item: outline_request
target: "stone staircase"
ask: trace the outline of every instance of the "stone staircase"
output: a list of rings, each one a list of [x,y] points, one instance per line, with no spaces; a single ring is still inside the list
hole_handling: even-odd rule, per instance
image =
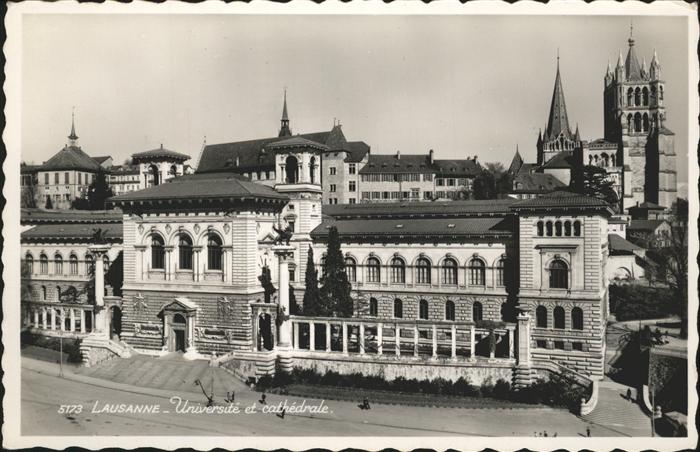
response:
[[[635,391],[632,389],[633,401],[626,400],[626,395],[627,387],[610,381],[604,381],[599,383],[597,404],[594,410],[590,413],[580,417],[587,421],[617,432],[632,436],[651,436],[651,422],[649,417],[645,415],[641,408],[635,399]]]

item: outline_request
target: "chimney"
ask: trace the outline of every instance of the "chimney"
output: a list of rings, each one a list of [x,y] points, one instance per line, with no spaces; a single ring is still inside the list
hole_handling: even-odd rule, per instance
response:
[[[434,162],[434,153],[433,149],[430,149],[429,152],[429,163],[432,165]]]
[[[473,160],[476,164],[478,157],[477,155],[474,155]]]
[[[400,150],[397,150],[396,155],[396,159],[399,160],[400,160],[401,156],[400,154]]]

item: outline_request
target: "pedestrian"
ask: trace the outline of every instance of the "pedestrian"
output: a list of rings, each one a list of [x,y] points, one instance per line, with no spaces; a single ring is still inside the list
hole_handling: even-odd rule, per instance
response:
[[[546,431],[545,430],[543,436],[546,437],[548,437],[548,435]]]
[[[281,412],[276,415],[282,419],[284,419],[286,409],[284,407]]]
[[[230,402],[233,403],[235,399],[235,391],[232,390],[231,393]]]
[[[258,401],[262,404],[266,404],[266,394],[263,392],[261,396],[261,399]]]
[[[591,432],[589,427],[586,428],[586,433],[587,437],[591,437]]]
[[[628,388],[626,394],[626,396],[627,400],[631,400],[632,398],[632,393],[630,388]]]
[[[371,409],[369,402],[367,397],[364,397],[363,402],[362,409],[368,410]]]
[[[556,431],[553,435],[553,437],[557,437],[557,433]]]

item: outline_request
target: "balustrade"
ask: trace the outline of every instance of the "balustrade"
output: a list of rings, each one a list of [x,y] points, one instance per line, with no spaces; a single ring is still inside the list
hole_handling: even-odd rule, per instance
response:
[[[29,307],[28,320],[27,324],[38,330],[72,333],[77,334],[85,334],[91,332],[94,324],[94,306],[82,304],[45,302],[32,302]]]

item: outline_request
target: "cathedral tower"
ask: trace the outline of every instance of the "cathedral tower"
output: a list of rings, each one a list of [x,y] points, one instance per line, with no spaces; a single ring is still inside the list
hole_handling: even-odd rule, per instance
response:
[[[287,107],[286,88],[284,92],[284,97],[283,110],[281,120],[281,126],[278,137],[291,137],[292,133],[289,124],[289,119],[288,114]]]

